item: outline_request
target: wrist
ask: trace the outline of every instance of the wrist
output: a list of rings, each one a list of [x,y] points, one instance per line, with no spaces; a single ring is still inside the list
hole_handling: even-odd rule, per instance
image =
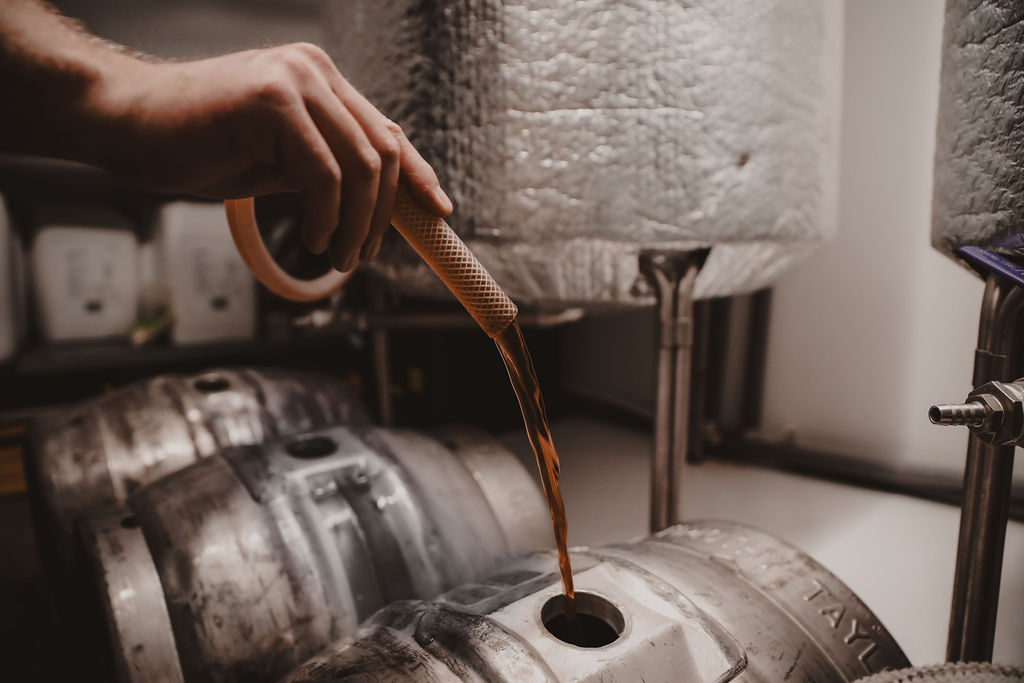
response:
[[[67,153],[77,160],[117,171],[124,148],[133,144],[133,127],[131,113],[138,106],[140,87],[153,78],[148,72],[155,66],[125,54],[103,47],[105,54],[98,55],[91,65],[91,71],[85,85],[67,109],[67,128],[71,133]]]

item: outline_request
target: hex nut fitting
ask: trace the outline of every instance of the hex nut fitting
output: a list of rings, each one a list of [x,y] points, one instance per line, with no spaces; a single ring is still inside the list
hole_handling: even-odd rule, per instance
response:
[[[972,428],[972,432],[983,442],[998,445],[1016,444],[1024,438],[1024,387],[1018,382],[1008,383],[994,381],[981,385],[970,393],[967,400],[980,402],[985,405],[988,417],[982,426]]]

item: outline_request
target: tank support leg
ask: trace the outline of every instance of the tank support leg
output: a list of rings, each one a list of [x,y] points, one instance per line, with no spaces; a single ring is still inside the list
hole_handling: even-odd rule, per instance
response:
[[[389,426],[393,424],[394,420],[391,398],[391,377],[389,331],[382,325],[371,326],[370,334],[372,347],[372,354],[379,423],[383,426]],[[385,313],[388,307],[387,294],[383,284],[375,281],[371,284],[370,299],[371,311],[379,315]]]
[[[693,334],[693,289],[698,273],[709,253],[708,249],[683,252],[647,251],[640,253],[640,270],[655,292],[658,312],[657,333],[657,355],[654,438],[652,451],[650,528],[653,533],[680,521],[679,504],[683,468],[686,462],[689,426],[689,411]]]
[[[971,433],[967,450],[964,487],[947,650],[947,661],[988,661],[992,659],[1004,546],[1011,490],[1014,447],[987,444]],[[993,380],[1008,382],[1022,375],[1022,348],[1024,336],[1021,332],[1022,313],[1024,309],[1024,288],[992,273],[988,278],[982,304],[973,378],[974,388]]]

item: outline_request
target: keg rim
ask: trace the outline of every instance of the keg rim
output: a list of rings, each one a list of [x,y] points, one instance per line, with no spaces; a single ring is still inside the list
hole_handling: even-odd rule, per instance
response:
[[[577,614],[593,618],[602,622],[615,633],[615,638],[603,644],[594,646],[578,644],[560,637],[551,630],[549,624],[562,613],[565,597],[561,591],[548,592],[543,596],[540,609],[535,612],[542,633],[547,637],[556,641],[561,645],[588,652],[610,648],[626,639],[631,631],[631,621],[627,612],[622,605],[596,590],[579,590],[574,593]]]

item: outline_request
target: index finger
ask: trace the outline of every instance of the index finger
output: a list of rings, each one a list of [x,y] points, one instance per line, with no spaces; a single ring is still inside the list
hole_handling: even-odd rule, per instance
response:
[[[433,169],[423,158],[408,139],[400,127],[396,126],[392,132],[399,144],[401,157],[400,168],[400,180],[409,191],[414,200],[423,209],[437,216],[446,217],[453,212],[453,204],[441,187],[439,179]]]

